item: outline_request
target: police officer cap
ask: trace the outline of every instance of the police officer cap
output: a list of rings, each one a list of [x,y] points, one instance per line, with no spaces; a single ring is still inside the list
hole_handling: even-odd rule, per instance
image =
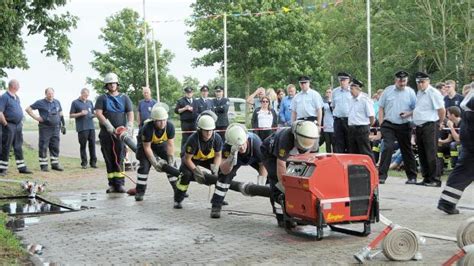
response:
[[[364,84],[360,81],[354,78],[352,78],[352,81],[351,86],[354,85],[359,87],[360,88],[364,87]]]
[[[214,90],[217,91],[223,91],[223,87],[219,85],[217,86],[215,86]]]
[[[351,75],[345,72],[339,72],[337,75],[338,78],[341,79],[350,79],[351,77]]]
[[[200,89],[200,91],[205,91],[203,90],[209,91],[209,87],[207,85],[203,85]]]
[[[397,78],[405,78],[409,76],[408,72],[402,70],[397,72],[396,71],[395,76]]]
[[[298,79],[299,83],[304,83],[309,82],[312,80],[307,76],[300,76]]]
[[[416,72],[415,77],[418,80],[425,80],[430,79],[429,75],[423,72]]]
[[[185,87],[184,90],[186,93],[192,92],[193,90],[193,88],[188,86],[189,87]]]

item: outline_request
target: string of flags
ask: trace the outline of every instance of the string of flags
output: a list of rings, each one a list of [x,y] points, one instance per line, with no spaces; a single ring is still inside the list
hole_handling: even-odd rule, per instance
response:
[[[331,6],[337,7],[339,5],[343,3],[343,0],[335,0],[332,2],[324,2],[319,5],[312,5],[303,7],[293,8],[283,7],[278,10],[270,10],[252,13],[253,12],[235,13],[226,14],[227,16],[236,17],[257,16],[271,15],[281,13],[288,13],[292,11],[314,11],[319,8],[324,9],[328,8]],[[192,20],[209,19],[216,19],[220,18],[224,16],[224,14],[212,14],[214,15],[198,16],[192,16],[188,17]],[[184,21],[188,18],[182,18],[178,19],[156,20],[151,21],[151,23],[164,23],[179,22]]]

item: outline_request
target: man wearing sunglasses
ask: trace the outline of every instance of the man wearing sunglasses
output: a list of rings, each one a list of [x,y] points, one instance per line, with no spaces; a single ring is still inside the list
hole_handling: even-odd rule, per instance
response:
[[[394,142],[398,141],[401,151],[407,177],[406,184],[416,184],[417,173],[415,156],[412,149],[411,142],[412,129],[410,124],[412,113],[415,107],[416,101],[416,96],[414,90],[407,86],[408,78],[408,73],[404,71],[398,71],[395,75],[395,84],[387,87],[384,91],[379,101],[379,116],[380,130],[383,138],[384,148],[381,155],[381,160],[379,168],[379,181],[382,185],[387,178],[388,170],[391,162],[391,158],[394,151]]]
[[[430,85],[430,76],[423,72],[416,72],[416,81],[418,89],[416,106],[413,112],[413,121],[416,126],[416,138],[422,177],[423,175],[423,181],[417,184],[434,187],[440,187],[441,183],[436,174],[436,168],[437,162],[436,158],[437,146],[437,130],[438,126],[444,119],[446,114],[444,106],[444,102],[441,93]]]

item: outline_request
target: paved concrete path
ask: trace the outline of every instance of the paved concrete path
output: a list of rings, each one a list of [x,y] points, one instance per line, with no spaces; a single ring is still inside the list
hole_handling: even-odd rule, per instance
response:
[[[126,195],[105,195],[106,181],[103,168],[75,178],[66,177],[49,181],[49,187],[58,198],[95,208],[78,212],[40,217],[40,222],[29,226],[19,233],[24,244],[42,244],[45,248],[40,257],[43,262],[51,262],[63,264],[254,264],[314,264],[318,265],[355,263],[353,255],[370,242],[385,226],[380,223],[374,225],[372,234],[368,237],[358,237],[325,231],[328,235],[321,241],[315,241],[287,234],[283,229],[277,227],[271,211],[268,199],[257,197],[246,197],[231,190],[226,197],[230,204],[224,208],[221,219],[210,219],[209,188],[195,183],[190,184],[189,198],[184,201],[184,210],[172,209],[172,191],[164,174],[152,173],[149,179],[149,188],[143,202],[135,202],[134,198]],[[461,209],[461,215],[449,216],[437,210],[436,205],[442,189],[408,185],[400,178],[390,178],[380,189],[382,214],[400,225],[419,231],[445,235],[454,237],[460,222],[474,215],[473,209]],[[420,262],[409,262],[413,264],[439,265],[451,256],[458,249],[454,242],[429,239],[420,249],[424,259]],[[245,166],[238,172],[237,181],[256,181],[256,171]],[[459,206],[474,207],[474,186],[470,186],[465,192]],[[69,141],[62,141],[63,154],[72,154],[75,149],[72,136]],[[380,253],[372,263],[379,264],[395,263],[388,260]],[[314,227],[306,226],[300,229],[312,232]],[[127,188],[134,187],[127,179]],[[358,223],[354,228],[362,229]],[[135,177],[135,173],[129,172],[131,176]]]

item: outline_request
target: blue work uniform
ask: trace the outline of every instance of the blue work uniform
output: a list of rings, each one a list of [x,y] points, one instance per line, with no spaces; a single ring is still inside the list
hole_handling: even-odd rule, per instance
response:
[[[32,110],[38,110],[39,114],[43,121],[38,124],[39,130],[39,163],[42,170],[47,170],[48,166],[48,161],[47,154],[49,148],[51,166],[54,168],[58,167],[59,163],[59,153],[61,118],[60,114],[62,111],[61,103],[54,98],[51,102],[46,99],[40,99],[30,106]]]
[[[138,106],[138,110],[140,121],[139,128],[141,128],[146,120],[149,118],[150,118],[152,108],[157,102],[153,99],[148,99],[150,100],[144,99],[143,99],[139,101]]]
[[[291,124],[291,111],[292,113],[291,103],[294,97],[292,96],[285,96],[281,102],[280,104],[279,115],[279,123],[283,125],[284,126],[290,126]]]
[[[184,146],[187,140],[192,133],[186,132],[185,134],[184,131],[196,131],[196,120],[198,115],[197,110],[198,112],[198,103],[194,98],[181,97],[177,102],[175,109],[175,113],[180,116],[181,128],[182,132],[181,147],[180,157],[184,156]],[[191,111],[187,110],[181,113],[177,110],[189,105],[194,109]]]
[[[352,98],[349,87],[347,88],[338,87],[333,90],[331,105],[332,109],[332,113],[334,117],[334,132],[335,146],[334,151],[337,153],[349,153],[349,135],[348,120],[350,108],[350,103]]]
[[[229,125],[228,112],[230,104],[229,99],[227,98],[214,98],[212,104],[212,110],[217,116],[216,126],[216,130],[218,130],[218,134],[219,134],[223,142],[225,141],[225,131]]]
[[[20,104],[20,100],[18,96],[14,95],[7,91],[2,95],[0,97],[0,111],[4,116],[7,122],[7,126],[0,125],[0,173],[7,173],[9,157],[11,147],[13,146],[17,169],[20,171],[26,170],[26,165],[24,160],[22,148],[23,142],[23,136],[22,131],[24,114]]]
[[[413,112],[413,121],[416,126],[416,139],[420,164],[421,173],[425,184],[440,186],[441,182],[436,172],[437,168],[437,161],[436,157],[438,140],[437,133],[438,129],[438,125],[437,121],[445,119],[442,117],[438,117],[438,109],[444,109],[444,102],[441,93],[436,89],[430,86],[424,91],[418,89],[416,106]]]
[[[193,133],[188,139],[185,145],[185,154],[192,155],[192,159],[193,163],[197,166],[201,166],[211,170],[211,164],[213,164],[216,153],[221,152],[223,144],[222,140],[219,134],[214,132],[211,138],[207,141],[202,140],[200,131],[198,131]],[[174,197],[174,201],[179,203],[183,201],[189,186],[190,181],[194,180],[193,173],[188,167],[185,162],[185,155],[181,159],[181,164],[180,168],[181,174],[177,182],[177,188]]]
[[[93,119],[95,110],[92,101],[88,100],[84,101],[80,98],[78,98],[71,103],[70,114],[82,112],[84,109],[88,112],[86,115],[77,117],[75,118],[76,132],[78,133],[78,137],[80,148],[81,166],[85,167],[88,163],[86,148],[88,146],[89,150],[89,154],[90,160],[89,162],[91,167],[96,167],[97,158],[96,153],[96,143],[95,128]]]
[[[161,129],[156,128],[154,121],[149,121],[145,123],[139,131],[137,138],[137,148],[136,157],[140,163],[137,172],[137,182],[136,189],[137,193],[145,193],[147,185],[147,181],[151,165],[146,155],[143,147],[143,143],[150,143],[154,156],[162,159],[168,161],[168,154],[167,149],[168,141],[175,139],[175,127],[172,122],[168,120],[165,128]],[[168,179],[174,191],[176,190],[176,185],[177,177],[168,175]],[[171,165],[175,167],[177,165]]]
[[[220,170],[219,172],[214,194],[211,201],[213,207],[218,207],[222,206],[223,201],[233,179],[235,177],[238,170],[241,166],[250,166],[256,170],[259,171],[260,164],[263,163],[263,156],[260,149],[262,142],[256,134],[252,133],[248,133],[247,142],[247,150],[243,153],[237,153],[237,163],[228,174],[223,174]],[[232,146],[228,144],[224,144],[222,152],[223,159],[227,159],[232,154],[230,154]]]
[[[416,96],[414,90],[409,87],[406,87],[402,89],[397,88],[394,84],[387,87],[379,100],[379,109],[383,107],[384,113],[384,118],[380,129],[383,139],[383,143],[384,147],[381,154],[381,160],[379,168],[379,178],[383,184],[386,180],[389,167],[395,147],[395,141],[398,141],[405,166],[405,172],[408,179],[408,183],[412,183],[416,182],[417,170],[416,161],[411,144],[412,129],[411,124],[411,118],[403,118],[399,115],[403,112],[410,112],[414,110],[416,102]]]

